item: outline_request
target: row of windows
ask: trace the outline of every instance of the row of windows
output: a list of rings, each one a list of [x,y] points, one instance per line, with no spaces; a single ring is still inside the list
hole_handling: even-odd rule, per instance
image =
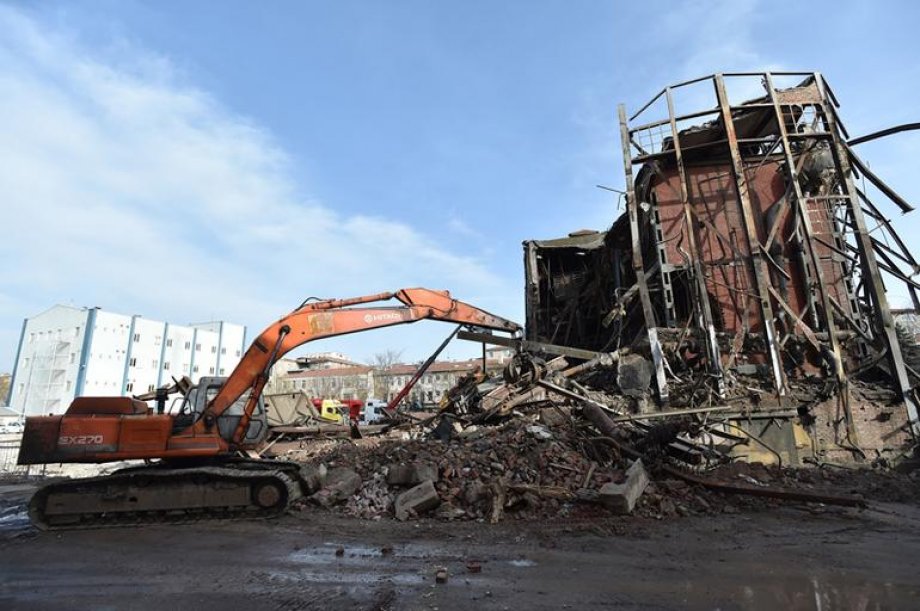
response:
[[[53,331],[51,330],[45,331],[31,332],[29,338],[29,342],[32,343],[36,341],[61,340],[70,338],[70,332],[66,331],[62,328],[59,328]],[[74,338],[79,337],[81,326],[74,327],[72,333]]]
[[[154,341],[154,346],[160,346],[162,341],[162,336],[156,335]],[[133,342],[139,342],[141,337],[140,333],[135,333],[133,337]],[[166,347],[173,347],[173,339],[169,337],[166,341]],[[200,352],[202,348],[202,343],[195,343],[195,351]],[[184,344],[184,349],[189,350],[191,347],[191,342],[187,340]],[[217,346],[211,346],[209,351],[213,354],[217,354]],[[226,355],[226,348],[222,347],[220,351],[221,355]],[[238,350],[236,352],[236,356],[239,357],[242,351]]]
[[[125,392],[132,392],[134,389],[134,382],[130,382],[126,384],[125,388]],[[147,392],[151,392],[155,389],[155,385],[153,384],[149,384],[147,388]]]

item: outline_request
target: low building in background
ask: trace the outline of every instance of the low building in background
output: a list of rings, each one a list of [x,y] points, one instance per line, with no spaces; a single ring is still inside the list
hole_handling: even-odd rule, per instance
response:
[[[352,360],[342,353],[336,352],[324,352],[322,353],[315,353],[306,355],[295,359],[297,366],[301,369],[307,370],[328,369],[362,366],[364,364]]]
[[[101,309],[57,305],[24,321],[12,376],[9,405],[16,413],[28,415],[59,414],[65,411],[75,396],[127,396],[148,392],[186,374],[195,382],[202,376],[227,375],[238,363],[245,348],[245,326],[221,321],[181,325],[112,312]]]
[[[312,398],[346,400],[375,398],[389,401],[399,393],[422,364],[397,364],[382,369],[359,363],[339,353],[325,353],[296,359],[297,369],[291,369],[289,358],[287,363],[276,363],[266,389],[267,393],[287,393],[304,392]],[[447,391],[455,386],[460,378],[482,366],[481,358],[461,361],[435,361],[421,378],[404,401],[410,404],[416,404],[428,408],[436,407]],[[505,349],[489,351],[488,370],[492,373],[500,371],[506,359]]]
[[[429,408],[437,406],[446,393],[457,384],[460,378],[482,367],[482,359],[472,359],[463,361],[435,361],[413,388],[405,400],[410,403]],[[376,387],[386,389],[384,398],[388,401],[396,396],[405,386],[419,368],[421,364],[398,364],[384,370],[377,371],[375,375],[382,381]],[[498,360],[487,361],[487,368],[490,373],[497,373],[503,366]]]
[[[363,365],[356,366],[296,370],[279,377],[281,385],[276,391],[285,392],[303,391],[312,398],[343,399],[357,399],[364,400],[373,395],[373,368]]]

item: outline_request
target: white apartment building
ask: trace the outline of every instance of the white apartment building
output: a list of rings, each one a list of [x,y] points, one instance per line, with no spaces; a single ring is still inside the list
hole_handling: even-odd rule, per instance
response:
[[[171,382],[172,377],[187,375],[194,381],[209,375],[228,375],[238,363],[245,348],[245,326],[223,322],[214,322],[180,325],[106,311],[99,308],[85,308],[57,305],[24,321],[11,380],[9,406],[18,413],[28,415],[60,414],[65,411],[75,396],[127,396],[147,392]]]

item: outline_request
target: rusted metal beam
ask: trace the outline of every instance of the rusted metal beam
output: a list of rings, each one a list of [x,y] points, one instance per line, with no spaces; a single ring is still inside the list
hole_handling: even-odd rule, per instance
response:
[[[871,241],[853,181],[849,161],[857,159],[841,140],[835,137],[832,150],[836,168],[839,173],[849,201],[851,217],[856,227],[855,238],[859,245],[859,253],[862,270],[867,282],[868,292],[875,308],[874,314],[890,356],[890,360],[894,381],[898,388],[906,407],[911,430],[915,438],[920,437],[920,408],[915,401],[905,367],[900,344]],[[829,131],[836,136],[838,132],[834,112],[826,113]],[[816,80],[820,91],[825,92],[823,76],[818,75]]]
[[[830,303],[821,260],[811,240],[818,238],[812,226],[806,199],[802,191],[796,166],[789,143],[789,137],[782,108],[771,75],[768,71],[764,76],[769,98],[773,105],[785,159],[787,179],[792,187],[796,205],[799,211],[804,232],[806,246],[814,271],[819,296],[824,314],[824,321],[833,358],[832,369],[844,396],[848,393],[846,375],[832,307]],[[847,425],[850,437],[855,443],[856,437],[855,424],[848,408],[849,402],[845,400],[844,404],[847,409]],[[825,116],[830,114],[825,108]]]
[[[685,224],[697,296],[698,325],[707,338],[706,346],[710,372],[715,376],[718,397],[724,397],[725,389],[721,358],[702,261],[693,213],[689,199],[690,184],[683,162],[678,128],[674,113],[673,98],[671,88],[667,87],[665,92],[672,136],[672,145],[674,149],[680,180],[679,195],[684,212]]]
[[[847,158],[847,167],[852,163],[859,171],[864,176],[883,193],[905,213],[914,211],[914,207],[905,200],[879,177],[872,172],[846,144],[835,142],[841,150],[841,154]]]
[[[461,330],[457,334],[458,339],[486,344],[502,346],[530,352],[541,352],[588,360],[595,358],[604,353],[570,347],[494,335],[487,333],[481,333]]]
[[[765,486],[758,486],[715,480],[686,472],[670,465],[664,464],[659,467],[664,473],[691,483],[721,492],[759,496],[799,502],[811,502],[854,507],[864,507],[867,503],[861,496],[831,495],[802,490]],[[617,448],[622,454],[635,458],[647,458],[631,446],[619,440],[617,434],[618,425],[601,409],[589,403],[583,403],[582,415],[597,428],[604,438]]]
[[[796,328],[804,335],[815,349],[820,353],[821,347],[821,343],[813,330],[804,323],[801,319],[781,297],[777,291],[771,285],[770,291],[776,301],[786,312],[792,319]]]
[[[920,130],[920,123],[907,123],[878,131],[848,140],[846,145],[851,146],[856,145],[890,135],[906,131]]]
[[[725,87],[724,78],[720,73],[714,76],[715,91],[722,115],[723,126],[726,133],[731,161],[732,174],[735,182],[737,199],[742,214],[744,230],[747,239],[751,269],[754,279],[771,365],[776,392],[781,398],[787,394],[785,377],[783,372],[769,291],[769,270],[762,253],[762,244],[758,237],[758,229],[754,216],[742,159],[739,149],[730,105]]]
[[[664,366],[664,357],[658,337],[656,318],[652,306],[645,273],[641,239],[638,222],[638,202],[636,198],[630,151],[630,133],[627,123],[625,106],[620,103],[618,110],[627,193],[626,198],[626,206],[629,217],[632,242],[632,265],[639,288],[642,309],[650,344],[650,349],[656,374],[656,384],[660,403],[665,406],[669,401],[668,389]]]
[[[536,250],[536,246],[533,241],[528,241],[524,243],[524,262],[526,285],[525,290],[526,308],[526,314],[525,337],[529,340],[533,340],[537,331],[538,321],[538,313],[540,298],[539,276]]]

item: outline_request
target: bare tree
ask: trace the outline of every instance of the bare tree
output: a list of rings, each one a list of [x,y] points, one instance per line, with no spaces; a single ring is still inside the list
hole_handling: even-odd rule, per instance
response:
[[[379,369],[386,370],[399,362],[403,354],[403,350],[386,349],[384,352],[375,353],[373,357],[373,364],[375,369]]]
[[[374,376],[374,393],[376,397],[383,399],[387,399],[387,390],[388,382],[386,372],[396,364],[399,363],[404,350],[386,349],[385,351],[374,354],[373,358]]]

